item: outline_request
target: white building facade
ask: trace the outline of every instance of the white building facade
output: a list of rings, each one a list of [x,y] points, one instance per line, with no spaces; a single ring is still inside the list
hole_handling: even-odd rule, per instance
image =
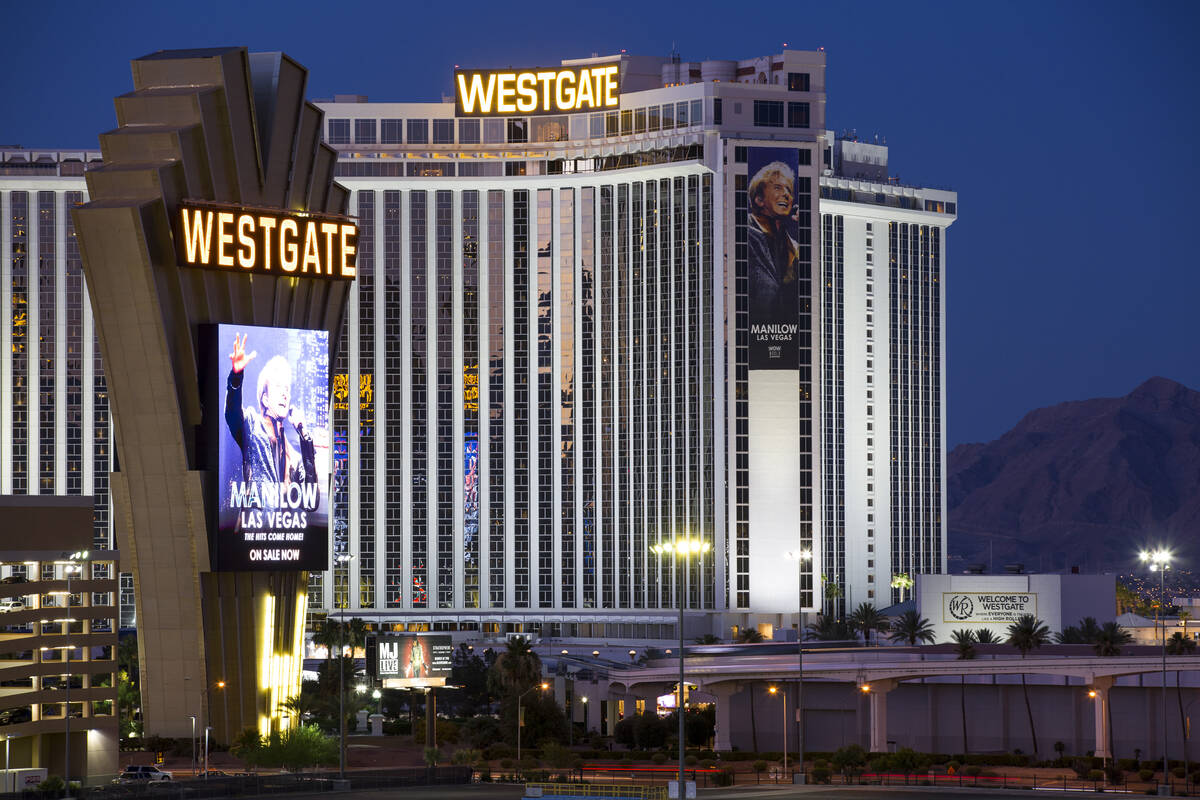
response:
[[[865,601],[888,606],[892,573],[944,571],[944,231],[956,216],[954,193],[900,187],[880,172],[868,180],[839,177],[846,145],[825,131],[825,53],[786,51],[754,60],[702,62],[624,56],[568,61],[565,65],[620,62],[620,107],[594,113],[476,118],[455,115],[455,103],[373,103],[354,95],[323,103],[325,140],[341,153],[336,169],[360,224],[359,273],[333,374],[334,453],[331,555],[348,557],[309,577],[312,613],[358,615],[382,627],[455,631],[462,639],[510,634],[605,640],[675,639],[679,591],[690,610],[688,634],[796,625],[798,604],[811,612]],[[3,262],[3,491],[95,492],[98,533],[108,535],[106,471],[112,464],[102,374],[69,229],[68,205],[86,199],[81,167],[98,154],[50,154],[8,150],[0,167]],[[747,165],[759,147],[794,152],[799,366],[784,376],[750,370],[747,353]],[[33,209],[52,202],[55,266],[34,284]],[[80,309],[59,298],[53,306],[53,353],[36,356],[16,346],[52,312],[31,290],[69,295],[79,283]],[[682,567],[651,553],[654,543],[684,535],[702,538],[711,550]],[[783,557],[791,549],[815,555],[801,570]],[[44,399],[31,379],[53,377]]]

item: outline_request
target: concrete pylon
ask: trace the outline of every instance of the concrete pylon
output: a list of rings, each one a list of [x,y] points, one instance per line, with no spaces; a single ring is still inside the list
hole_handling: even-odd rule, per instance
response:
[[[1114,757],[1111,751],[1111,732],[1109,728],[1109,706],[1111,689],[1114,683],[1114,678],[1110,676],[1094,678],[1090,687],[1095,693],[1093,700],[1095,743],[1094,753],[1096,757],[1106,759]]]
[[[870,752],[887,752],[888,747],[887,730],[887,693],[896,687],[899,682],[894,680],[880,680],[871,682],[862,686],[869,686],[868,694],[870,706]]]

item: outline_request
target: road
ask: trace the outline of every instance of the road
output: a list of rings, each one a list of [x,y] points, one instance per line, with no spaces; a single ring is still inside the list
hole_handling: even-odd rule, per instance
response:
[[[1031,794],[1028,790],[1013,791],[948,787],[819,786],[787,787],[738,786],[727,788],[700,788],[697,800],[920,800],[933,797],[943,800],[1006,798],[1022,798],[1030,800]],[[416,787],[392,790],[387,789],[359,792],[322,794],[321,798],[344,797],[361,798],[367,796],[372,800],[409,800],[417,796],[434,800],[519,800],[523,794],[523,787],[516,785],[475,784],[467,786]],[[1061,793],[1056,791],[1047,791],[1038,795],[1052,797],[1075,796],[1080,792]]]

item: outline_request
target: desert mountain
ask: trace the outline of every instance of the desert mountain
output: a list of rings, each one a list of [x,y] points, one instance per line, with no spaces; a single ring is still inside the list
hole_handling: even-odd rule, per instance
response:
[[[1189,547],[1200,535],[1200,393],[1168,379],[1156,376],[1123,397],[1069,402],[1032,411],[1002,437],[989,443],[959,445],[948,455],[949,571],[959,573],[966,564],[981,563],[998,570],[1006,563],[1021,562],[1034,571],[1064,571],[1077,564],[1085,572],[1131,570],[1141,547],[1167,543],[1177,551],[1190,550],[1200,556],[1200,547]]]

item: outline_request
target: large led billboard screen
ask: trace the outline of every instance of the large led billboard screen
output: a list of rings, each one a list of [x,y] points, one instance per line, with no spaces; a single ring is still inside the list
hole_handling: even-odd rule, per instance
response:
[[[798,154],[796,149],[751,147],[747,149],[748,198],[747,221],[749,310],[749,369],[754,370],[797,370],[799,366],[799,337],[800,283],[798,206],[796,202],[796,177],[798,169]]]
[[[405,635],[384,635],[379,637],[377,645],[376,675],[389,687],[397,688],[445,685],[446,680],[451,674],[454,648],[451,636],[443,634],[409,634]]]
[[[327,331],[220,324],[211,328],[216,339],[209,348],[220,393],[221,416],[217,428],[216,530],[211,547],[213,570],[324,570],[328,567],[329,469],[330,435],[329,412],[329,336]]]

